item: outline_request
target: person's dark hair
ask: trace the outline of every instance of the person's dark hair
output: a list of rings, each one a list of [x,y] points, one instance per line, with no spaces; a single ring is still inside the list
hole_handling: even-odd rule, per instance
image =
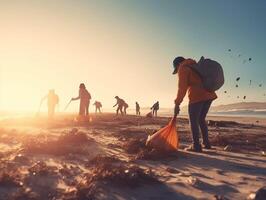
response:
[[[181,63],[185,60],[185,58],[181,56],[177,57],[173,60],[173,65],[174,69],[173,74],[176,74],[178,72],[178,68]]]
[[[85,89],[86,88],[84,83],[81,83],[79,87],[81,89]]]

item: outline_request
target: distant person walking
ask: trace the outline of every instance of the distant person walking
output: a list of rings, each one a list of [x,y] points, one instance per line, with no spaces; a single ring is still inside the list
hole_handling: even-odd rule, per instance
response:
[[[57,94],[55,94],[55,90],[51,89],[53,90],[49,90],[48,94],[42,98],[40,105],[40,108],[44,100],[47,100],[48,114],[49,119],[52,119],[53,118],[55,113],[55,108],[57,104],[58,106],[59,102],[59,98]]]
[[[159,109],[159,101],[157,101],[151,108],[153,116],[156,116],[157,118],[157,112]]]
[[[101,102],[97,101],[95,101],[93,105],[95,106],[95,112],[97,115],[97,110],[100,114],[101,112],[102,105]]]
[[[115,105],[112,107],[116,107],[117,106],[116,114],[117,116],[120,111],[121,115],[125,114],[124,113],[123,108],[125,104],[125,101],[117,96],[115,96],[116,101],[117,101]]]
[[[138,115],[139,117],[140,113],[140,106],[138,102],[136,102],[136,115]]]
[[[217,98],[215,92],[210,92],[206,90],[203,86],[202,80],[198,74],[190,67],[197,62],[191,59],[186,59],[182,57],[176,57],[173,62],[174,70],[173,74],[178,74],[178,89],[177,96],[175,100],[175,115],[176,117],[180,110],[180,105],[188,90],[189,107],[188,107],[190,126],[193,138],[193,144],[185,150],[191,151],[200,152],[202,151],[202,147],[199,141],[199,126],[202,134],[203,143],[203,147],[210,150],[211,146],[208,136],[208,128],[205,119],[213,100]]]
[[[89,114],[89,106],[91,98],[91,96],[89,92],[87,90],[84,83],[81,83],[79,87],[79,96],[75,98],[70,99],[73,101],[78,100],[80,100],[79,115],[82,116],[88,116]]]

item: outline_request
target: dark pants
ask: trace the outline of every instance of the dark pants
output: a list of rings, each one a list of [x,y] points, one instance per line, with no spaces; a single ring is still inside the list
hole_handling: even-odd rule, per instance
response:
[[[208,137],[208,128],[206,122],[206,116],[208,112],[212,102],[212,100],[206,100],[208,101],[203,101],[191,104],[189,104],[189,113],[190,125],[193,138],[193,144],[195,148],[199,148],[200,147],[199,136],[199,128],[200,128],[204,145],[210,145]]]

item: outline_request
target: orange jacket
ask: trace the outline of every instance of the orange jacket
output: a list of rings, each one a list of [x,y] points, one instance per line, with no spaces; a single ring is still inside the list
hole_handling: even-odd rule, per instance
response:
[[[188,66],[196,63],[195,61],[191,59],[187,59],[180,64],[178,71],[178,90],[177,97],[175,101],[176,104],[181,104],[182,101],[186,94],[187,90],[188,90],[189,105],[190,104],[200,102],[200,101],[213,100],[217,98],[217,95],[213,92],[209,92],[205,89],[203,88],[202,81],[198,74],[195,72],[189,67]]]

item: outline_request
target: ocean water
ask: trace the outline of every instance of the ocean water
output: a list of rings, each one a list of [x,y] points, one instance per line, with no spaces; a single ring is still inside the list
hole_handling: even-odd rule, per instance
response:
[[[209,112],[209,116],[216,116],[235,117],[249,117],[262,118],[266,118],[266,110],[231,110],[229,111]],[[0,120],[10,119],[13,118],[34,117],[36,116],[36,113],[32,112],[22,112],[18,113],[14,112],[0,112]],[[173,115],[173,107],[172,109],[166,108],[161,108],[158,112],[158,116],[165,117],[172,117]],[[143,116],[152,111],[148,108],[145,108],[141,109],[141,115]],[[103,109],[103,112],[111,113],[115,113],[116,109]],[[180,115],[183,116],[187,116],[188,114],[186,109],[181,109]],[[135,114],[135,110],[133,109],[128,109],[127,113],[130,114]],[[94,114],[94,109],[91,109],[90,112]],[[41,113],[41,115],[46,115],[46,113]],[[75,112],[71,112],[72,114],[74,113],[75,115]]]

